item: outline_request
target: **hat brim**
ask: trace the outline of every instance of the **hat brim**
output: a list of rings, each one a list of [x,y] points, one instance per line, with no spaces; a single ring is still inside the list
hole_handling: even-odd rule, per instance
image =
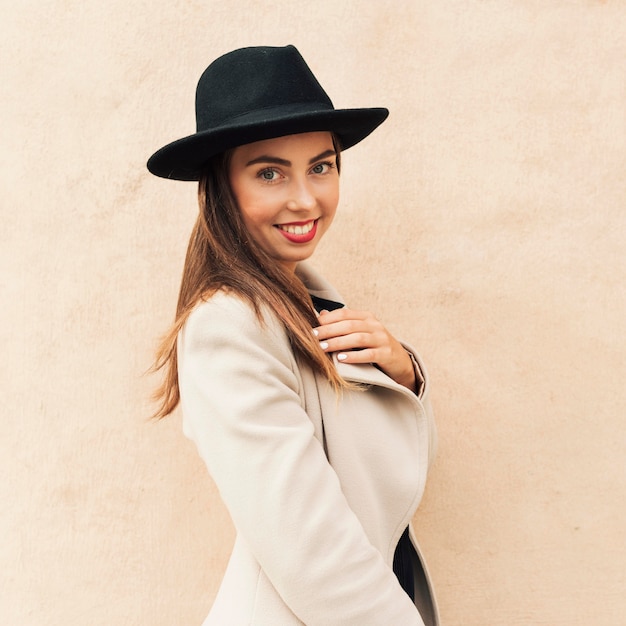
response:
[[[385,120],[390,112],[385,108],[345,109],[332,109],[304,111],[300,108],[289,111],[282,107],[280,112],[275,109],[256,112],[252,115],[242,116],[233,120],[229,123],[206,131],[202,131],[167,144],[152,155],[146,165],[152,174],[165,178],[186,181],[198,180],[210,158],[229,149],[242,145],[292,134],[320,131],[329,131],[336,134],[343,150],[350,148],[365,138]]]

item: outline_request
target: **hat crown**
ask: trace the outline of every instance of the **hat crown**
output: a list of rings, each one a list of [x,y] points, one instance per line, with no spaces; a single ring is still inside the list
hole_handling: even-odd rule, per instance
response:
[[[267,109],[297,105],[315,110],[333,110],[333,104],[296,48],[291,45],[283,47],[251,47],[239,49],[224,55],[213,62],[200,77],[196,92],[196,124],[198,132],[215,129],[245,115],[258,114]]]

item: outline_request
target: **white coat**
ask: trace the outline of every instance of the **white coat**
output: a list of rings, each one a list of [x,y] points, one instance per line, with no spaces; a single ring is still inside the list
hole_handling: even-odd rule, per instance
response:
[[[428,396],[430,383],[414,350],[425,381],[419,397],[370,365],[352,365],[334,361],[344,379],[364,384],[367,389],[343,391],[337,396],[326,380],[294,357],[282,323],[266,311],[261,325],[251,306],[236,296],[219,292],[193,310],[178,338],[179,377],[184,433],[195,442],[229,512],[237,532],[234,548],[218,594],[203,626],[419,626],[439,623],[436,605],[426,570],[418,567],[416,587],[425,607],[424,621],[392,572],[393,552],[402,533],[409,524],[423,493],[428,466],[434,452],[435,432]],[[339,293],[304,263],[296,270],[313,295],[342,303]]]

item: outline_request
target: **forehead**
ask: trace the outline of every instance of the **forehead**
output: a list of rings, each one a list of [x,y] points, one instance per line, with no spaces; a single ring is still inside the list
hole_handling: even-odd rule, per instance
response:
[[[290,135],[256,142],[237,147],[233,151],[232,156],[233,160],[253,159],[262,155],[280,156],[286,158],[290,155],[294,158],[298,156],[309,158],[333,148],[332,134],[327,131],[320,131]]]

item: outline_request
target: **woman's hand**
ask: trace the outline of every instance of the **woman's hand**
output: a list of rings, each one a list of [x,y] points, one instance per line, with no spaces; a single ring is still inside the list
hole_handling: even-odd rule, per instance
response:
[[[408,353],[403,347],[371,313],[356,311],[345,308],[341,308],[333,311],[322,311],[319,316],[319,326],[313,330],[319,340],[322,348],[325,352],[337,352],[337,359],[346,363],[374,363],[386,374],[395,381],[413,391],[416,391],[416,379],[412,361]]]

